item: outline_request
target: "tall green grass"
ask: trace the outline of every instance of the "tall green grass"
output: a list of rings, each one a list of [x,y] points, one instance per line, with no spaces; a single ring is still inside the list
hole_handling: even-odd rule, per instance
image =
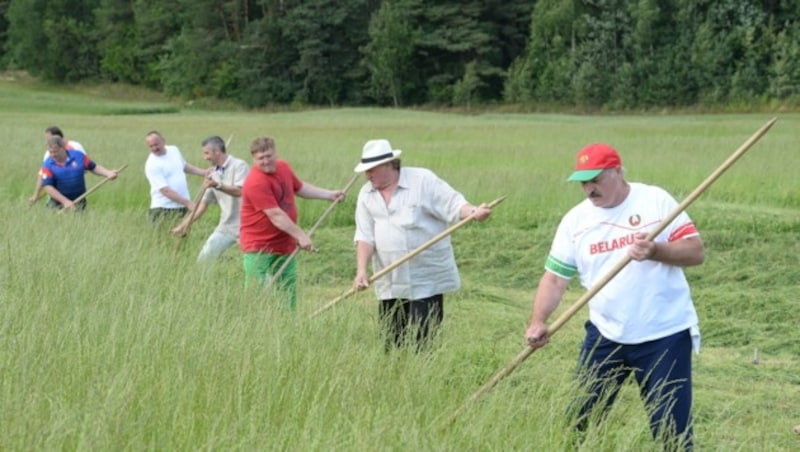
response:
[[[578,314],[551,341],[446,428],[440,423],[521,350],[532,296],[560,215],[582,198],[578,188],[565,182],[575,151],[591,141],[606,141],[620,149],[630,180],[660,184],[682,199],[770,117],[761,115],[657,116],[480,115],[468,116],[403,110],[343,109],[274,114],[188,111],[172,114],[110,115],[99,104],[144,111],[149,104],[36,91],[0,82],[0,100],[12,94],[21,99],[0,106],[0,136],[5,137],[7,170],[0,192],[2,247],[0,272],[0,447],[4,450],[587,450],[655,450],[636,388],[628,384],[607,421],[591,428],[582,442],[571,432],[565,411],[574,394],[572,378],[586,312]],[[476,203],[508,195],[487,223],[469,225],[452,235],[463,281],[461,290],[446,297],[446,318],[438,345],[430,353],[384,352],[377,327],[377,308],[373,293],[358,293],[311,321],[311,312],[348,289],[354,272],[353,209],[356,188],[314,237],[320,254],[299,254],[299,308],[295,315],[283,311],[276,296],[244,291],[239,251],[232,249],[210,270],[195,265],[196,254],[214,224],[214,213],[195,226],[181,248],[163,229],[153,229],[145,221],[149,198],[142,167],[148,154],[143,134],[157,128],[194,164],[203,165],[199,142],[208,135],[234,136],[230,152],[249,161],[247,144],[258,135],[271,135],[300,177],[322,187],[341,187],[350,179],[364,141],[383,136],[403,151],[403,165],[430,167]],[[698,450],[796,450],[800,442],[790,428],[800,422],[800,349],[796,334],[800,224],[800,184],[795,174],[800,115],[780,115],[777,125],[689,209],[707,244],[707,263],[687,270],[701,320],[704,347],[695,358],[695,431]],[[96,161],[111,169],[129,163],[129,168],[90,197],[87,213],[57,216],[42,206],[26,206],[43,151],[43,128],[55,124],[83,145]],[[301,201],[301,224],[308,228],[327,207],[320,201]],[[561,310],[584,292],[573,283]],[[89,185],[100,179],[88,174]]]

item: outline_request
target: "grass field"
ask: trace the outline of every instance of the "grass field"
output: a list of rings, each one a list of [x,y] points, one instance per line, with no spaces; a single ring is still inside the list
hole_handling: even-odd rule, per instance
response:
[[[219,450],[624,451],[655,450],[634,385],[628,385],[607,421],[591,429],[583,443],[577,443],[564,413],[573,393],[572,375],[586,311],[579,313],[542,349],[444,429],[439,424],[521,350],[533,293],[560,216],[581,199],[581,190],[565,181],[575,152],[589,142],[606,141],[621,151],[629,180],[658,184],[682,200],[768,119],[778,116],[777,124],[688,210],[708,246],[706,264],[686,270],[700,317],[704,345],[694,361],[696,446],[698,450],[788,451],[800,448],[792,427],[800,422],[800,341],[797,334],[800,250],[800,180],[797,176],[800,114],[596,116],[497,114],[463,115],[404,110],[342,109],[273,113],[189,110],[154,97],[138,100],[29,86],[0,79],[0,136],[5,137],[7,169],[0,191],[3,242],[0,279],[0,450]],[[156,128],[195,165],[203,165],[199,142],[208,135],[233,136],[230,153],[249,161],[248,143],[261,134],[275,137],[281,154],[303,179],[326,188],[342,187],[349,180],[365,140],[385,137],[403,151],[403,165],[430,167],[477,204],[507,195],[488,222],[466,226],[452,235],[463,282],[461,290],[446,299],[446,319],[438,347],[428,354],[384,353],[376,325],[377,308],[373,293],[360,293],[312,320],[308,314],[348,289],[355,270],[352,240],[355,189],[314,236],[320,254],[299,254],[299,307],[295,316],[276,308],[278,299],[244,291],[239,250],[232,250],[212,269],[198,268],[194,257],[214,226],[215,212],[196,225],[180,249],[172,237],[146,224],[149,188],[142,169],[148,154],[143,135]],[[130,166],[89,198],[89,211],[79,215],[56,215],[40,205],[27,206],[44,149],[43,130],[54,123],[85,147],[94,160],[109,168]],[[300,201],[301,225],[308,228],[328,206],[318,201]],[[584,292],[574,282],[561,311]],[[191,178],[193,193],[201,181]],[[89,186],[100,180],[89,173]]]

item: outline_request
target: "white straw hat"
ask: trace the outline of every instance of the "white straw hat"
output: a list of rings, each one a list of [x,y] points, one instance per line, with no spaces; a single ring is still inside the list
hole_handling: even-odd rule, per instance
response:
[[[393,150],[389,141],[385,139],[369,140],[363,147],[361,162],[355,167],[354,172],[358,173],[366,171],[377,166],[395,159],[401,154],[402,150]]]

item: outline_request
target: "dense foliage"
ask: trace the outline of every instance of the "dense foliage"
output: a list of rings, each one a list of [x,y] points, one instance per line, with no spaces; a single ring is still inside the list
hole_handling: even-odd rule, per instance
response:
[[[2,64],[55,82],[117,81],[150,87],[178,97],[231,99],[249,107],[296,103],[302,105],[461,105],[503,103],[618,109],[703,105],[796,104],[800,98],[800,2],[789,0],[479,0],[426,2],[422,0],[215,0],[0,0],[0,46],[3,50]]]

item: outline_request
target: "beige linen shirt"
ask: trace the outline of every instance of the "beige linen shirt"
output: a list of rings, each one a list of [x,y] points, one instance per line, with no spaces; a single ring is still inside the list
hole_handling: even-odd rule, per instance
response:
[[[241,197],[235,197],[210,187],[203,196],[203,202],[209,205],[217,203],[220,207],[220,219],[215,231],[225,233],[235,237],[239,237],[239,232],[241,201]],[[242,160],[229,155],[225,163],[216,169],[217,174],[222,184],[230,186],[242,187],[250,168],[248,164]]]
[[[431,171],[423,168],[401,168],[398,187],[387,205],[380,193],[367,183],[360,189],[356,209],[356,228],[354,240],[364,242],[373,246],[372,266],[375,273],[401,258],[443,231],[451,224],[460,220],[460,208],[468,202],[463,196]],[[393,271],[373,282],[378,299],[419,299],[456,290],[461,286],[450,238],[445,237]]]

